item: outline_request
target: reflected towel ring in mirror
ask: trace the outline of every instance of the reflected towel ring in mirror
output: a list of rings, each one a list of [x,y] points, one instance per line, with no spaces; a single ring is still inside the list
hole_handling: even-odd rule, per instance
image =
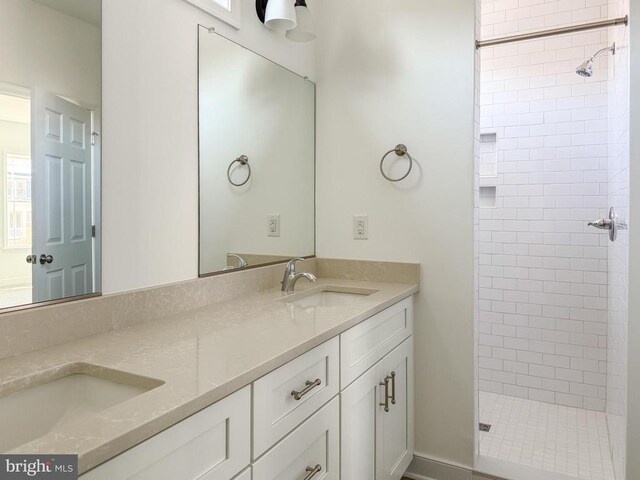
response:
[[[239,187],[244,185],[248,182],[251,177],[251,168],[249,164],[249,160],[246,155],[242,155],[234,160],[229,166],[227,172],[227,176],[230,183],[234,186]],[[232,180],[231,175],[231,171],[235,163],[239,163],[243,166],[247,166],[248,170],[247,177],[242,183],[237,183]]]
[[[383,177],[387,180],[391,182],[398,182],[403,180],[408,177],[412,170],[413,166],[413,160],[407,150],[406,146],[402,144],[398,144],[395,148],[385,153],[381,160],[380,165],[380,171]],[[385,174],[383,166],[385,160],[388,155],[395,152],[397,156],[401,157],[406,155],[409,160],[409,167],[407,172],[402,177],[398,178],[392,178]]]

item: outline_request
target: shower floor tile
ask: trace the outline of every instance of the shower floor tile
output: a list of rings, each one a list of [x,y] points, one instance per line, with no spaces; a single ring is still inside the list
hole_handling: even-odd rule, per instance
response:
[[[610,451],[606,418],[604,413],[550,404],[492,393],[480,392],[479,422],[491,425],[490,432],[480,432],[480,454],[486,456],[562,474],[574,476],[583,480],[615,480]]]

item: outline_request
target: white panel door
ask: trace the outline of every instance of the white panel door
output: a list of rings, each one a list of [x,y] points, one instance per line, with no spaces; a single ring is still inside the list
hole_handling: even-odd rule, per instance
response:
[[[380,430],[376,429],[377,416],[380,408],[380,383],[384,376],[383,362],[381,361],[370,369],[341,393],[341,480],[376,480],[376,444],[381,443]]]
[[[388,412],[382,405],[378,410],[378,416],[377,429],[380,440],[377,445],[376,459],[377,467],[377,480],[400,480],[413,459],[414,447],[413,414],[413,337],[404,342],[385,357],[382,362],[383,380],[388,382],[387,401],[385,401],[385,387],[380,387],[379,392],[380,403],[388,403]]]
[[[91,200],[92,196],[91,153],[91,112],[39,88],[34,88],[32,95],[32,146],[33,168],[32,192],[33,198],[33,253],[36,257],[36,262],[33,266],[33,300],[38,302],[93,292]]]

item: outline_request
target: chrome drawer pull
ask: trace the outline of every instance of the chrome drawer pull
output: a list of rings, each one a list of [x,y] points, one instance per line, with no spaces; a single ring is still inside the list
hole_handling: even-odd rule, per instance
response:
[[[385,412],[389,412],[389,379],[392,378],[388,376],[386,377],[385,377],[384,381],[379,383],[381,384],[379,385],[384,386],[384,398],[385,398],[384,402],[380,403],[380,406],[383,406]]]
[[[394,405],[396,404],[396,373],[397,372],[393,371],[391,372],[392,390],[391,402],[393,406]]]
[[[294,391],[296,390],[291,391],[291,394],[296,401],[297,401],[301,400],[303,396],[304,396],[316,387],[321,385],[321,380],[319,379],[314,380],[316,381],[310,382],[312,381],[307,381],[306,383],[306,387],[301,391]],[[310,478],[312,477],[307,477]]]
[[[304,477],[304,480],[309,480],[315,476],[318,473],[322,471],[322,468],[320,464],[318,464],[314,467],[307,467],[306,470],[308,473],[306,477]]]

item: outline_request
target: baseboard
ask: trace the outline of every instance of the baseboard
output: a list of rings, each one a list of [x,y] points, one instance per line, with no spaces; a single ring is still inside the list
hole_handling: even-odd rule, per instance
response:
[[[472,470],[462,466],[458,466],[424,456],[416,453],[412,462],[405,476],[415,480],[473,480],[473,474]]]

